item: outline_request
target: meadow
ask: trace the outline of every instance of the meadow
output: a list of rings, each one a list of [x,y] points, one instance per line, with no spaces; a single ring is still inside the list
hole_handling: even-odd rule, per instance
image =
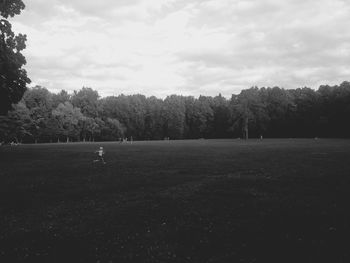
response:
[[[286,139],[242,140],[223,140],[147,141],[128,143],[75,143],[0,146],[0,262],[235,262],[350,262],[349,238],[350,230],[350,140],[334,139]],[[94,151],[102,145],[106,152],[106,164],[93,163]]]

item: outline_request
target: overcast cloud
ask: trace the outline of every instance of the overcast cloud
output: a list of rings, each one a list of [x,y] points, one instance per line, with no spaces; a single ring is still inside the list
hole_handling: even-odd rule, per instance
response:
[[[24,53],[27,59],[26,69],[34,85],[42,85],[55,92],[64,89],[71,91],[87,86],[98,90],[101,96],[138,93],[160,97],[172,94],[193,95],[216,95],[220,93],[228,97],[233,93],[252,86],[278,86],[286,88],[294,88],[306,86],[316,88],[322,84],[338,84],[345,80],[350,80],[350,2],[339,0],[190,0],[103,0],[99,1],[81,0],[24,0],[26,8],[21,14],[11,20],[17,33],[26,33],[28,37],[27,48]]]

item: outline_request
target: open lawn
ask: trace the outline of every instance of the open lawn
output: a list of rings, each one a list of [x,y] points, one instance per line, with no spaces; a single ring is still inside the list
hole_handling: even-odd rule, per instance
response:
[[[350,145],[350,140],[302,139],[266,139],[260,140],[203,140],[181,141],[137,142],[130,144],[108,143],[87,143],[0,146],[0,262],[224,262],[350,262]],[[100,145],[105,147],[107,164],[93,163],[94,152]]]

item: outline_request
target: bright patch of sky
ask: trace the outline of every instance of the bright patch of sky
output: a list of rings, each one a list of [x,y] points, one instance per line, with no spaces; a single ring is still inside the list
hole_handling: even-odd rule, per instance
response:
[[[41,85],[54,92],[64,89],[68,91],[78,90],[84,86],[96,89],[102,96],[139,93],[149,96],[164,97],[171,94],[215,96],[220,93],[228,97],[252,86],[278,86],[286,88],[310,87],[315,88],[322,84],[334,85],[350,79],[350,2],[346,0],[208,0],[105,0],[101,1],[79,0],[24,0],[26,7],[22,14],[11,19],[16,33],[26,33],[28,38],[27,47],[24,53],[27,59],[26,69],[32,81],[31,86]]]

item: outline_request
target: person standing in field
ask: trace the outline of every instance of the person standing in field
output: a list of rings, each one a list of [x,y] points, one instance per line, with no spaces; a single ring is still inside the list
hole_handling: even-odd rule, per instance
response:
[[[103,147],[101,147],[96,151],[94,152],[97,153],[98,157],[98,159],[96,159],[92,162],[95,162],[102,161],[104,165],[105,163],[106,165],[106,163],[103,157],[105,153],[103,149]]]

